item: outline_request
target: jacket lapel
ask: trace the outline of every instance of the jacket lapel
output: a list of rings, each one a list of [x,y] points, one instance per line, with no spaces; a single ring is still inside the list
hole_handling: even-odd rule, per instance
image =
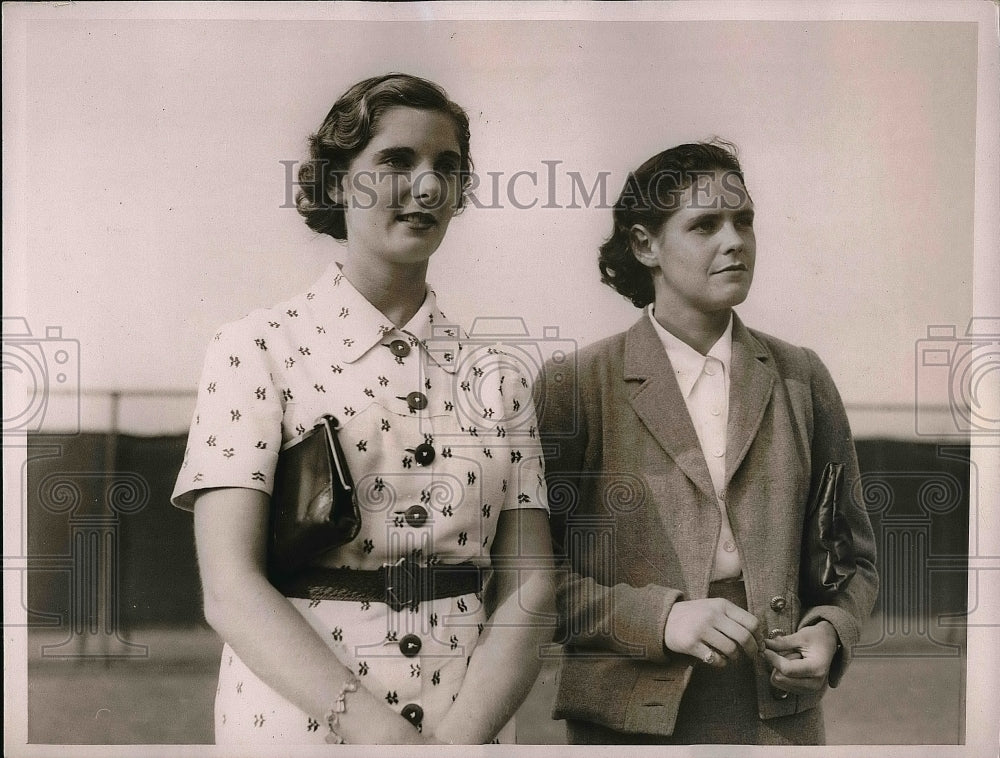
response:
[[[650,433],[684,473],[707,497],[714,501],[715,491],[701,448],[673,370],[665,351],[648,317],[644,315],[629,331],[626,340],[624,362],[624,380],[629,381],[641,380],[630,394],[631,405]]]
[[[726,476],[726,487],[744,459],[759,430],[776,381],[776,373],[767,351],[734,314],[731,368],[731,379],[727,433]]]

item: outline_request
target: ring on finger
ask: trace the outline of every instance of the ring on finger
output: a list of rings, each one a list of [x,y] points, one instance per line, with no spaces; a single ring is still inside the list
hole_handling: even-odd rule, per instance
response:
[[[715,651],[710,651],[704,656],[703,656],[702,660],[705,664],[712,665],[716,660],[716,655]]]

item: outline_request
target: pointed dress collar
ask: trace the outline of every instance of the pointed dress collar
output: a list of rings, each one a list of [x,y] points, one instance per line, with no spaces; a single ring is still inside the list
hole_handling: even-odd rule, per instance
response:
[[[454,373],[462,340],[468,338],[457,324],[450,323],[437,304],[435,292],[428,285],[424,300],[419,309],[404,326],[398,327],[360,293],[342,272],[339,263],[333,263],[304,295],[310,307],[324,318],[325,323],[338,323],[336,350],[344,362],[352,364],[377,345],[389,345],[394,339],[404,339],[413,347],[420,345],[432,360],[450,373]]]

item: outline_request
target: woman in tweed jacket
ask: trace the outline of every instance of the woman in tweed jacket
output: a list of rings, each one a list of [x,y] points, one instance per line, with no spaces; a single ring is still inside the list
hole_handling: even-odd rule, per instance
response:
[[[574,360],[547,364],[538,385],[541,439],[544,443],[554,543],[563,568],[558,597],[564,656],[554,716],[566,720],[571,743],[671,743],[818,744],[825,741],[820,697],[839,682],[877,593],[873,533],[865,510],[851,495],[860,474],[848,422],[833,379],[815,353],[747,328],[732,310],[749,294],[756,252],[752,205],[735,152],[722,142],[678,146],[654,156],[631,175],[614,210],[614,232],[600,252],[603,280],[645,311],[633,328],[579,351]],[[854,574],[846,586],[820,603],[810,603],[800,576],[806,508],[827,463],[842,464],[844,476],[835,501],[853,544]]]

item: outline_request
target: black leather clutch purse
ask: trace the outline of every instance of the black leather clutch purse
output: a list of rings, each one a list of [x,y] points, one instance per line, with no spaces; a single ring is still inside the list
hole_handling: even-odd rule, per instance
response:
[[[838,497],[842,484],[844,465],[840,463],[827,463],[810,503],[804,523],[802,549],[800,564],[800,595],[804,606],[809,607],[829,603],[838,593],[842,592],[856,572],[856,561],[853,548],[853,536],[846,518],[838,506]]]
[[[269,576],[273,578],[287,577],[326,551],[353,540],[360,530],[361,519],[353,481],[337,437],[338,423],[334,417],[327,415],[320,418],[312,429],[286,442],[279,453],[270,508],[270,529],[267,560]]]

